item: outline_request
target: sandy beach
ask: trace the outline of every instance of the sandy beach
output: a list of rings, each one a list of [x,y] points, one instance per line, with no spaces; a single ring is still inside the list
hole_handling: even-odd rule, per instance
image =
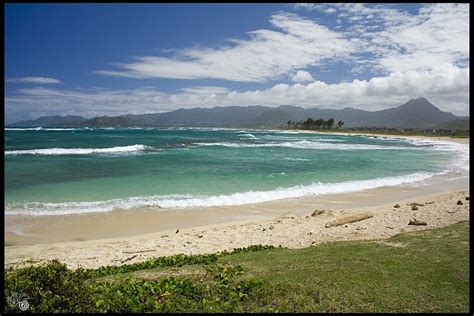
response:
[[[339,240],[372,239],[384,239],[399,233],[445,226],[469,219],[469,177],[454,177],[449,173],[426,181],[421,185],[417,183],[403,186],[386,187],[350,193],[316,196],[246,205],[192,209],[159,210],[153,207],[133,210],[119,210],[104,214],[95,214],[59,216],[41,216],[28,219],[29,226],[20,233],[11,228],[27,220],[21,216],[6,218],[5,227],[10,227],[5,232],[5,267],[36,263],[57,258],[72,268],[82,267],[89,268],[138,262],[149,258],[177,254],[196,254],[209,253],[257,244],[270,245],[298,248]],[[367,219],[334,227],[326,227],[329,222],[349,216],[363,213],[371,215]],[[452,141],[468,145],[470,139],[437,137],[429,139]],[[426,222],[425,226],[407,225],[413,219]],[[314,210],[326,210],[320,214],[312,216]],[[400,138],[427,138],[396,135]],[[423,204],[412,210],[412,203]],[[390,135],[379,135],[386,138]],[[401,207],[395,208],[396,203]]]

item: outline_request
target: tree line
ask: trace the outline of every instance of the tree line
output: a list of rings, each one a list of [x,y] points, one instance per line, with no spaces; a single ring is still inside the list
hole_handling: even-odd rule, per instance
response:
[[[294,121],[290,120],[286,123],[288,128],[299,129],[305,129],[309,130],[318,129],[332,129],[333,127],[337,128],[341,128],[344,124],[344,122],[343,121],[339,121],[335,124],[334,125],[335,122],[333,118],[327,119],[329,120],[308,118],[308,119],[300,121]]]

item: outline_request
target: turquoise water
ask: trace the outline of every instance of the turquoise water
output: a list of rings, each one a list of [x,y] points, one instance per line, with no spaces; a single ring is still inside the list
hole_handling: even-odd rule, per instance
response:
[[[457,160],[453,154],[460,148],[441,143],[365,137],[276,131],[184,128],[162,129],[5,129],[5,214],[22,214],[37,215],[111,211],[114,207],[127,208],[149,205],[158,205],[164,208],[234,205],[313,195],[355,191],[370,188],[425,180],[448,169]]]

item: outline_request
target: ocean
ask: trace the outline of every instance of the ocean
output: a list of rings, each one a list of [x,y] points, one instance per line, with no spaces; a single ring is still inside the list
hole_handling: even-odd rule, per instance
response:
[[[61,215],[94,212],[110,212],[117,208],[130,210],[145,206],[158,206],[164,209],[239,205],[310,196],[358,191],[386,186],[393,186],[408,183],[419,183],[450,171],[468,169],[469,150],[468,145],[440,141],[416,140],[392,137],[351,136],[340,134],[310,133],[292,131],[209,128],[106,128],[5,128],[5,215]]]

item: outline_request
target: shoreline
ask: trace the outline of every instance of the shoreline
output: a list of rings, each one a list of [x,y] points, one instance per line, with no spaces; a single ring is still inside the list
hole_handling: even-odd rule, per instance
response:
[[[462,144],[469,144],[470,137],[460,137],[442,136],[438,136],[430,135],[432,136],[418,135],[409,135],[387,134],[376,133],[358,132],[341,132],[330,130],[332,131],[325,131],[305,130],[295,129],[289,131],[295,131],[307,133],[325,134],[334,135],[360,136],[371,137],[386,138],[397,139],[395,138],[408,139],[428,140],[443,141],[449,141]]]
[[[329,242],[345,240],[382,240],[400,233],[442,227],[469,219],[469,188],[465,189],[418,196],[396,201],[401,207],[395,209],[393,202],[372,206],[349,208],[328,208],[322,215],[311,216],[312,212],[302,213],[289,211],[266,219],[225,223],[181,229],[177,233],[174,229],[134,236],[80,241],[69,241],[30,245],[12,246],[5,246],[5,267],[35,264],[54,259],[58,259],[72,268],[82,267],[87,268],[94,268],[104,265],[119,265],[125,262],[132,263],[143,261],[153,257],[167,256],[177,254],[200,254],[211,253],[258,244],[280,246],[291,248],[302,248]],[[368,212],[372,213],[372,217],[364,220],[335,227],[326,227],[327,223],[336,219]],[[408,221],[415,219],[426,222],[427,226],[418,226],[408,225]],[[411,203],[421,203],[417,210],[412,210]],[[462,201],[462,205],[457,205],[458,201]]]
[[[384,213],[389,204],[431,196],[436,197],[448,194],[459,196],[469,194],[469,178],[452,180],[452,175],[444,175],[434,179],[423,181],[423,186],[417,183],[382,187],[362,191],[313,196],[234,206],[162,210],[152,207],[129,210],[113,211],[109,213],[88,213],[77,215],[27,217],[30,227],[16,234],[14,228],[21,216],[5,217],[5,265],[11,265],[34,256],[43,260],[57,257],[68,263],[73,268],[79,264],[93,267],[97,264],[117,264],[110,258],[103,258],[104,262],[100,261],[93,262],[92,255],[88,255],[87,244],[96,250],[90,250],[98,257],[104,257],[99,248],[114,249],[114,253],[122,253],[123,249],[141,247],[134,242],[139,239],[144,245],[153,242],[164,241],[162,235],[168,235],[165,248],[149,252],[153,256],[160,256],[178,253],[214,252],[235,247],[242,247],[271,240],[256,240],[252,243],[252,234],[244,238],[248,243],[242,244],[225,239],[226,231],[234,227],[241,227],[242,235],[254,228],[253,234],[257,234],[255,227],[264,223],[270,223],[283,214],[290,212],[301,221],[315,209],[331,209],[334,216],[364,210],[376,210],[377,217]],[[200,246],[188,247],[181,245],[183,235],[203,230],[219,230],[214,240],[201,239],[195,242],[207,242]],[[469,144],[469,139],[437,138],[420,136],[380,135],[384,137],[390,137],[442,140],[447,140],[465,144]],[[306,240],[300,236],[300,240],[289,233],[285,238],[279,240],[280,244],[293,240],[293,246]],[[461,218],[468,219],[468,206],[466,211],[456,213],[467,215]],[[389,232],[389,236],[396,231],[401,232],[400,227]],[[376,234],[371,237],[384,238],[384,234]],[[441,222],[444,226],[453,221]],[[139,255],[138,260],[146,260]],[[364,136],[372,136],[376,134],[365,134]],[[439,227],[429,225],[425,228]]]

